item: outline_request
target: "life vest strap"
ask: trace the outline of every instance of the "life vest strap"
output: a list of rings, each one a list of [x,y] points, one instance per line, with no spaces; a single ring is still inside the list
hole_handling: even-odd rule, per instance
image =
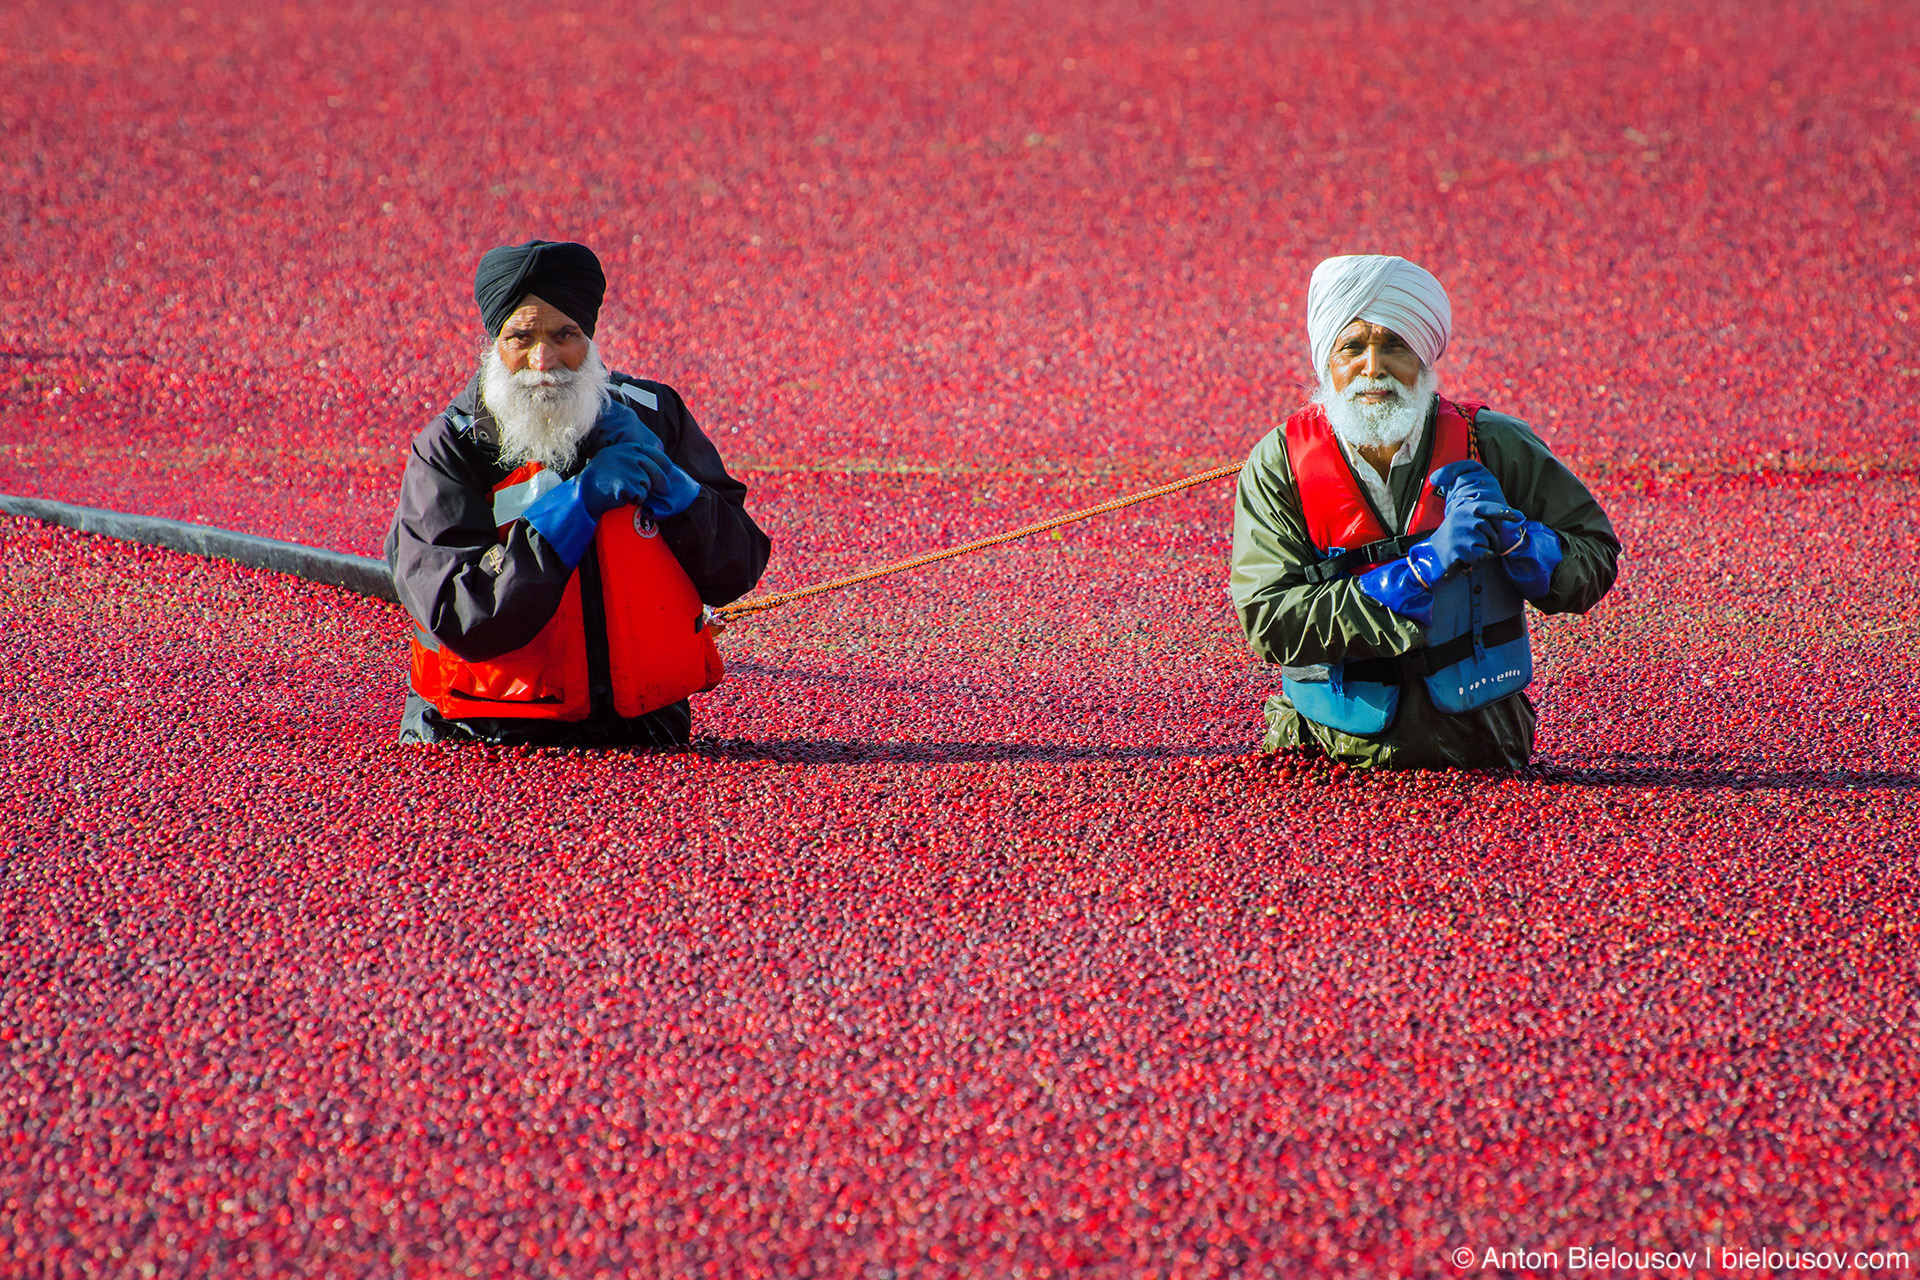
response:
[[[1473,657],[1477,635],[1469,630],[1440,644],[1411,652],[1400,658],[1407,672],[1425,677]],[[1490,649],[1525,638],[1527,631],[1523,614],[1517,614],[1489,623],[1480,629],[1477,638],[1482,648]]]
[[[1348,660],[1342,667],[1342,676],[1345,681],[1397,685],[1409,677],[1424,678],[1473,657],[1475,636],[1469,631],[1440,644],[1391,657],[1378,657]],[[1484,648],[1492,649],[1522,638],[1527,634],[1523,615],[1515,615],[1487,624],[1480,632],[1480,643]]]
[[[1353,575],[1370,566],[1405,557],[1410,549],[1427,535],[1421,534],[1404,534],[1399,536],[1371,542],[1307,566],[1305,574],[1308,583],[1317,585],[1344,576]]]
[[[1401,683],[1404,664],[1402,657],[1376,657],[1372,658],[1350,660],[1340,666],[1343,681],[1397,686]]]

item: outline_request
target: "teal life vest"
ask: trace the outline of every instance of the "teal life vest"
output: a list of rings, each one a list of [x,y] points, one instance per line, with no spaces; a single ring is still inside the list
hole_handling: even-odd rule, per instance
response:
[[[1303,717],[1339,731],[1360,736],[1380,735],[1394,723],[1405,677],[1419,675],[1437,709],[1455,715],[1490,705],[1527,687],[1533,672],[1523,600],[1497,565],[1483,564],[1437,583],[1427,646],[1402,655],[1353,659],[1345,663],[1283,667],[1283,690]],[[1309,568],[1308,581],[1318,583],[1360,573],[1400,556],[1440,525],[1445,500],[1424,481],[1419,499],[1398,536],[1368,498],[1320,405],[1311,405],[1294,414],[1285,425],[1285,444],[1310,538],[1326,558]],[[1484,404],[1438,400],[1427,472],[1478,455],[1472,422]]]

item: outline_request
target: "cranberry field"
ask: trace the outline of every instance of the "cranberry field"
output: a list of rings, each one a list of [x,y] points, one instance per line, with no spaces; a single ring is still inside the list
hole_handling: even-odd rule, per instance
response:
[[[776,549],[761,590],[778,591],[980,536],[1240,459],[1302,396],[1306,275],[1330,252],[1400,252],[1445,281],[1456,317],[1442,388],[1526,418],[1595,490],[1625,542],[1619,585],[1591,614],[1537,622],[1537,762],[1521,774],[1366,774],[1258,754],[1261,700],[1278,678],[1252,661],[1226,598],[1232,482],[743,620],[723,638],[730,678],[695,702],[696,749],[681,755],[399,748],[408,623],[398,607],[291,578],[0,516],[0,1276],[1362,1276],[1578,1273],[1579,1251],[1618,1251],[1605,1274],[1882,1274],[1920,1266],[1920,341],[1920,13],[1902,0],[1378,3],[1010,3],[597,7],[24,3],[0,14],[0,492],[192,521],[375,556],[411,435],[465,382],[481,344],[470,271],[485,247],[536,236],[589,242],[611,277],[598,336],[610,366],[677,386],[738,475]]]

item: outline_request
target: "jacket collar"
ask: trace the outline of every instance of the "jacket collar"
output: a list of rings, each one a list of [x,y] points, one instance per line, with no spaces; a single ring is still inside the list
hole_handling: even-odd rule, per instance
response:
[[[498,433],[494,418],[485,405],[480,390],[480,375],[477,370],[470,378],[465,387],[453,401],[452,407],[469,417],[471,421],[466,430],[473,440],[490,449],[498,448]]]

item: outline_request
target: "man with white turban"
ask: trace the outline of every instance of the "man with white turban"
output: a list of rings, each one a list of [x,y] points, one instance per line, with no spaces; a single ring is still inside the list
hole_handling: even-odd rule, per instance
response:
[[[1265,750],[1302,749],[1355,765],[1389,767],[1519,767],[1530,758],[1536,717],[1523,690],[1532,672],[1522,601],[1545,613],[1586,612],[1614,581],[1619,542],[1598,502],[1524,422],[1472,402],[1440,398],[1435,368],[1451,337],[1452,311],[1446,292],[1430,273],[1398,256],[1355,255],[1329,258],[1314,269],[1308,290],[1307,329],[1318,387],[1307,404],[1255,446],[1238,481],[1231,586],[1233,598],[1253,652],[1283,669],[1283,690],[1267,700]]]

